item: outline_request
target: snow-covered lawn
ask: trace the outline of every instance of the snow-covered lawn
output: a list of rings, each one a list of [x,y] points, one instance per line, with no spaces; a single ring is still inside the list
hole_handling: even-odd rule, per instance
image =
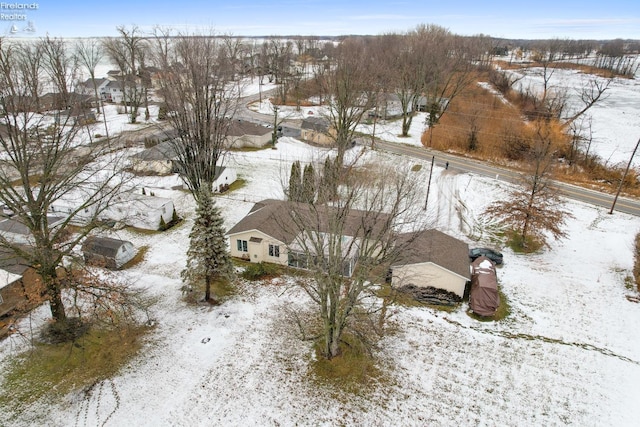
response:
[[[384,338],[377,354],[390,379],[367,394],[353,395],[321,387],[309,380],[308,364],[313,356],[309,343],[298,339],[294,325],[284,317],[288,309],[308,310],[309,298],[290,285],[291,277],[264,284],[242,283],[238,295],[217,307],[192,307],[182,301],[180,272],[185,266],[188,237],[194,214],[194,203],[187,192],[170,189],[180,183],[176,177],[136,177],[134,184],[159,196],[172,198],[184,222],[175,228],[160,234],[144,234],[122,229],[114,236],[150,247],[143,262],[121,273],[159,299],[151,313],[157,324],[140,356],[92,393],[75,392],[56,403],[38,402],[20,420],[10,423],[0,407],[0,425],[94,426],[103,424],[116,426],[307,425],[443,426],[474,425],[599,425],[634,426],[640,418],[640,343],[635,334],[640,321],[640,306],[624,298],[635,291],[625,288],[625,278],[631,275],[633,240],[640,227],[640,219],[571,201],[566,206],[576,217],[567,223],[568,237],[539,254],[519,255],[504,247],[505,265],[497,270],[499,283],[511,306],[511,315],[499,322],[479,322],[466,315],[466,303],[450,314],[426,308],[395,307],[394,323],[398,332]],[[490,245],[482,212],[491,201],[505,196],[508,184],[435,166],[427,213],[436,227],[474,245]],[[311,147],[292,138],[280,138],[276,149],[231,153],[227,161],[247,183],[244,188],[217,198],[225,217],[225,227],[231,228],[262,198],[282,198],[292,161],[310,162],[322,159],[328,149]],[[621,161],[640,134],[639,82],[615,79],[609,99],[593,110],[596,151],[604,157]],[[410,138],[398,138],[401,122],[376,123],[376,135],[387,140],[419,145],[425,117],[421,114],[414,118]],[[419,173],[426,185],[429,162],[368,151],[362,158],[368,161],[422,164]],[[0,343],[0,377],[8,363],[26,344],[15,334]],[[126,124],[127,117],[108,105],[106,114],[111,134],[141,127]],[[34,323],[42,322],[48,315],[47,306],[34,311]],[[321,115],[319,107],[304,107],[298,117]],[[273,114],[267,100],[257,107],[258,111]],[[247,84],[245,94],[256,91],[257,84]],[[571,73],[558,70],[558,77],[566,74],[571,87]],[[103,133],[102,123],[97,123],[93,133]],[[294,114],[293,109],[281,108],[279,114]],[[366,125],[360,125],[361,132],[372,132]],[[356,157],[359,147],[348,152]]]
[[[498,270],[499,282],[511,306],[511,315],[498,323],[481,323],[467,316],[465,304],[450,314],[426,308],[396,307],[393,320],[399,331],[383,340],[378,356],[387,368],[390,380],[369,394],[352,395],[328,390],[309,381],[310,344],[297,339],[295,327],[284,318],[286,310],[308,308],[308,298],[298,290],[287,286],[286,278],[267,284],[243,283],[238,296],[217,307],[191,307],[182,302],[180,272],[184,265],[194,206],[189,194],[171,189],[172,178],[139,178],[139,185],[152,189],[157,196],[172,197],[185,223],[164,233],[151,235],[124,230],[116,236],[150,247],[144,262],[122,273],[159,298],[151,314],[158,323],[141,355],[115,377],[105,382],[100,393],[70,395],[57,404],[37,403],[16,425],[99,425],[113,412],[107,425],[121,426],[298,425],[563,425],[636,425],[640,412],[640,343],[635,337],[635,327],[640,324],[640,306],[627,301],[624,277],[631,274],[633,237],[640,227],[638,218],[616,213],[610,217],[605,210],[574,202],[567,205],[576,217],[567,227],[569,237],[540,254],[524,256],[504,249],[505,265]],[[217,199],[225,214],[225,226],[231,227],[248,212],[255,200],[283,196],[281,180],[286,179],[292,160],[319,160],[324,151],[289,138],[281,138],[277,150],[233,153],[229,160],[248,183],[243,189]],[[471,243],[457,213],[462,211],[469,222],[475,221],[488,203],[505,193],[507,184],[435,167],[429,212],[438,227]],[[23,346],[15,335],[0,343],[0,367]],[[403,157],[368,152],[368,161],[407,163]],[[425,162],[420,172],[426,181],[428,166]],[[43,318],[48,313],[44,307],[39,312]]]

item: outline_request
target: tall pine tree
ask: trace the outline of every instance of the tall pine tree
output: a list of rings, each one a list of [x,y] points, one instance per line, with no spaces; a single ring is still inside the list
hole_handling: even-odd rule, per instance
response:
[[[233,268],[230,256],[227,249],[223,220],[220,210],[215,204],[213,197],[210,191],[203,189],[198,199],[199,203],[196,212],[196,219],[190,235],[190,246],[187,252],[187,264],[182,273],[183,280],[193,285],[204,279],[205,285],[205,301],[211,301],[211,285],[215,279],[228,279],[232,274]]]
[[[309,164],[304,167],[303,177],[301,197],[299,201],[306,203],[314,203],[316,194],[315,173],[312,164]]]
[[[302,185],[301,181],[302,177],[301,172],[301,166],[299,161],[295,161],[292,165],[291,170],[289,182],[288,199],[290,201],[300,201],[302,189]]]

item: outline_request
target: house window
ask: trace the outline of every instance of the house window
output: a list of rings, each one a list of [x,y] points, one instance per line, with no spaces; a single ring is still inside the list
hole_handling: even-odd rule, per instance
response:
[[[242,240],[238,239],[237,242],[237,250],[241,252],[248,252],[248,244],[246,240]]]
[[[270,243],[269,248],[269,256],[274,257],[279,257],[280,255],[279,246],[277,245],[271,245]]]

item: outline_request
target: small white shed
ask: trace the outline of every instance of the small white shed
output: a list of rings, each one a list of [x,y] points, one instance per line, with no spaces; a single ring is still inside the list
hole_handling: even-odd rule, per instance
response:
[[[83,255],[86,263],[112,269],[118,269],[135,257],[137,251],[131,242],[122,240],[105,237],[90,236],[85,241],[82,246]]]

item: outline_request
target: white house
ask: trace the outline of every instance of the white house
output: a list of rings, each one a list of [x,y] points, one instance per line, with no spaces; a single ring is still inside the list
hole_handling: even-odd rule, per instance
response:
[[[8,241],[19,244],[32,245],[35,243],[32,235],[27,226],[17,219],[11,218],[0,221],[0,235]],[[47,215],[48,225],[50,229],[52,229],[64,222],[65,218],[60,216]]]
[[[77,92],[78,92],[84,95],[88,95],[92,96],[95,95],[95,89],[97,89],[98,96],[102,96],[106,91],[107,86],[111,80],[104,78],[100,78],[96,79],[89,79],[83,82],[78,85]],[[96,87],[94,88],[94,82]]]
[[[227,145],[232,148],[253,147],[262,147],[271,142],[272,134],[272,129],[243,120],[235,119],[230,124],[227,139]]]
[[[413,285],[419,287],[432,287],[454,293],[462,299],[467,283],[470,279],[470,267],[468,253],[468,245],[462,241],[432,228],[431,230],[405,234],[398,237],[399,244],[407,243],[400,260],[391,266],[392,274],[392,286],[401,287],[407,285]]]
[[[117,221],[133,227],[149,230],[160,230],[162,223],[167,224],[171,222],[173,217],[174,205],[171,199],[127,192],[124,192],[119,194],[105,210],[99,214],[100,219],[107,221]]]

